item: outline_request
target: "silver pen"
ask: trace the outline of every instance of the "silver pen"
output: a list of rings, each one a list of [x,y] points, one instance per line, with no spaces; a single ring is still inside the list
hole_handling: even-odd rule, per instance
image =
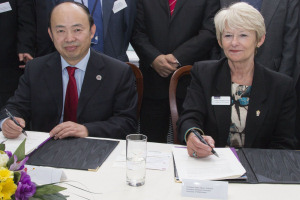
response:
[[[219,157],[219,156],[215,150],[210,146],[212,145],[209,145],[206,141],[201,135],[202,134],[199,134],[197,130],[195,130],[191,129],[191,132],[194,133],[197,138],[203,143],[209,146],[212,150],[211,152],[216,156]]]

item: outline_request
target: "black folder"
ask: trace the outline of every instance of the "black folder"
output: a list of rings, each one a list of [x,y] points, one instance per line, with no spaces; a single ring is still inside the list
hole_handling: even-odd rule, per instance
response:
[[[247,180],[246,182],[251,183],[262,183],[295,184],[300,184],[300,151],[286,150],[262,149],[256,149],[244,148],[237,151],[237,153],[242,164],[246,170]]]
[[[59,168],[77,169],[84,170],[97,170],[102,164],[114,149],[118,145],[119,141],[105,140],[85,138],[65,138],[67,139],[57,140],[51,139],[30,154],[27,164],[41,166],[47,166]]]

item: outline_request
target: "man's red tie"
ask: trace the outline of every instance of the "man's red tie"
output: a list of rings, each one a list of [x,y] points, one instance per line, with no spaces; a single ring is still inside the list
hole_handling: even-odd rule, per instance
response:
[[[169,0],[170,14],[172,15],[176,4],[177,0]]]
[[[67,67],[67,69],[69,76],[69,81],[67,87],[65,98],[64,114],[64,118],[63,121],[70,121],[77,122],[77,114],[78,96],[77,88],[76,84],[76,80],[74,76],[76,68],[77,67]]]

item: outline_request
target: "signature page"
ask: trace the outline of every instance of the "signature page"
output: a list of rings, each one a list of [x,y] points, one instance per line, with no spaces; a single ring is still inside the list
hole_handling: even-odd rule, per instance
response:
[[[178,147],[174,146],[172,150],[173,150],[173,154],[178,175],[180,182],[183,179],[187,179],[210,180],[218,180],[239,178],[241,176],[246,172],[244,168],[233,153],[230,148],[215,148],[215,151],[218,153],[219,157],[214,156],[216,155],[211,155],[205,158],[198,158],[190,157],[187,152],[187,148]]]

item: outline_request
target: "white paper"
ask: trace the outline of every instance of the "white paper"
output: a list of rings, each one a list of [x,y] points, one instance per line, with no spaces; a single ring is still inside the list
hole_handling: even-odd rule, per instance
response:
[[[173,154],[178,175],[181,182],[184,179],[210,180],[218,180],[239,178],[241,176],[246,172],[244,168],[238,160],[230,149],[231,148],[215,148],[215,151],[218,153],[219,157],[214,156],[216,155],[211,155],[205,158],[198,158],[190,157],[187,152],[187,148],[178,147],[174,146],[173,149]]]
[[[62,181],[67,179],[65,174],[62,169],[58,169],[50,167],[43,167],[37,166],[25,165],[25,166],[27,169],[28,176],[29,174],[31,178],[31,181],[39,185],[41,185],[55,183]]]
[[[116,13],[123,9],[127,7],[127,2],[126,4],[125,0],[118,0],[114,2],[113,8],[113,12]]]
[[[218,181],[202,181],[196,180],[184,179],[182,182],[182,196],[189,197],[201,198],[212,199],[218,199],[227,200],[228,198],[228,182]]]
[[[9,3],[10,2],[4,2],[6,3],[1,3],[0,6],[0,13],[7,12],[7,11],[11,11],[12,9]]]
[[[155,170],[159,170],[163,171],[167,169],[168,169],[171,157],[171,153],[169,152],[150,151],[147,152],[146,164],[146,168],[148,169]],[[122,155],[117,156],[117,157],[113,165],[113,167],[121,167],[125,168],[126,166],[126,152],[124,151],[120,154]]]
[[[0,133],[0,142],[5,141],[4,143],[6,147],[5,146],[5,150],[10,151],[13,153],[15,152],[15,151],[25,138],[27,138],[25,144],[25,150],[26,154],[27,154],[37,147],[43,142],[50,137],[48,133],[39,132],[27,131],[25,132],[29,135],[27,137],[23,134],[19,134],[21,135],[17,138],[13,139],[8,139],[4,137],[2,131]]]
[[[230,105],[230,98],[231,100],[230,96],[212,96],[211,99],[211,105]]]

